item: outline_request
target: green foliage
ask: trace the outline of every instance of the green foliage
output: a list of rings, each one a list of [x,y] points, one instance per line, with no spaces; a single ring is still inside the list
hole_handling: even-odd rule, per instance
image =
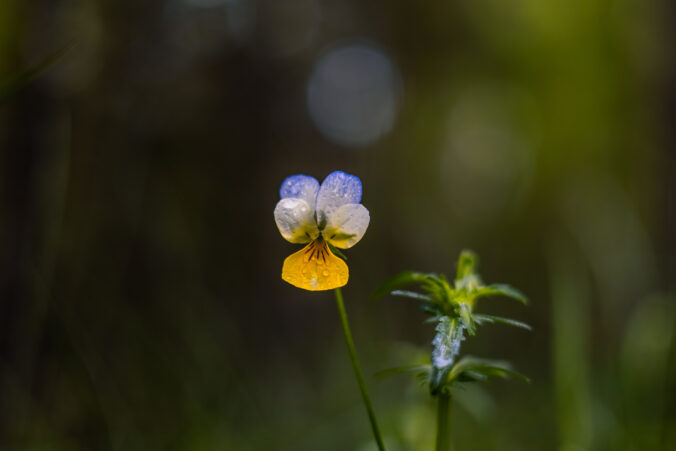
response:
[[[501,296],[510,298],[518,301],[525,305],[528,303],[528,299],[521,292],[514,288],[504,284],[494,284],[488,286],[482,287],[474,291],[475,298],[487,297],[494,296]]]
[[[371,294],[372,298],[377,299],[391,293],[396,290],[415,284],[423,284],[427,283],[429,279],[435,276],[431,275],[409,271],[403,271],[385,282]]]
[[[476,275],[476,268],[478,264],[478,256],[474,252],[467,250],[463,250],[460,255],[457,266],[456,276],[456,280],[462,280],[469,276],[473,276]]]
[[[395,290],[390,293],[394,296],[406,297],[411,299],[418,300],[425,302],[432,303],[433,299],[431,296],[415,292],[403,290]]]
[[[515,320],[509,318],[505,318],[492,315],[480,314],[474,314],[473,317],[477,324],[482,325],[485,323],[496,323],[508,325],[527,330],[532,330],[531,326],[525,323]]]
[[[455,381],[484,381],[493,378],[499,378],[506,379],[512,377],[520,379],[527,382],[530,380],[527,377],[513,370],[511,364],[505,361],[477,358],[478,357],[465,356],[456,363],[448,375],[448,382],[449,384]]]
[[[392,368],[380,371],[376,373],[376,377],[387,377],[401,374],[406,373],[423,374],[427,375],[431,370],[431,366],[429,365],[410,364]]]
[[[526,377],[514,371],[508,362],[467,357],[457,360],[462,342],[466,334],[471,336],[476,334],[477,326],[496,323],[531,330],[528,324],[512,319],[474,312],[478,299],[499,296],[510,298],[526,304],[528,299],[519,291],[505,284],[484,285],[477,271],[478,257],[472,251],[462,251],[458,260],[455,282],[450,283],[444,275],[428,274],[409,271],[405,271],[384,282],[372,295],[375,299],[389,294],[422,302],[420,308],[432,317],[428,321],[436,323],[430,365],[414,364],[400,367],[380,373],[382,375],[397,374],[403,372],[413,372],[424,378],[432,395],[448,394],[455,382],[485,381],[492,378],[507,378],[512,377],[527,381]],[[423,293],[401,289],[417,284]]]

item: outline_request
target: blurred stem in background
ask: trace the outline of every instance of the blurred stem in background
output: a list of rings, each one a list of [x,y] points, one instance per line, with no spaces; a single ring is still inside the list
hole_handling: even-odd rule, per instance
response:
[[[592,449],[592,419],[589,379],[590,369],[588,352],[590,348],[589,335],[590,300],[588,283],[582,265],[561,242],[557,241],[552,248],[550,260],[552,299],[552,345],[554,384],[559,435],[559,449],[564,450],[581,449]]]
[[[674,380],[674,366],[670,363],[674,350],[676,311],[673,298],[661,295],[653,295],[638,302],[629,320],[619,354],[617,369],[619,369],[619,398],[622,402],[620,423],[622,427],[614,445],[637,450],[660,449],[674,449],[675,431],[669,421],[668,405],[670,397],[669,380]]]
[[[436,451],[448,451],[451,449],[450,444],[450,429],[451,407],[451,396],[446,394],[441,394],[438,396],[437,425]]]
[[[335,291],[336,301],[346,345],[348,350],[355,375],[370,422],[375,439],[379,450],[384,451],[385,449],[373,407],[367,389],[356,351],[349,325],[347,315],[345,308],[341,289],[336,287]]]
[[[0,105],[4,104],[12,97],[28,86],[32,82],[59,61],[75,44],[71,43],[55,51],[36,64],[23,70],[18,74],[8,80],[2,80],[0,87]]]

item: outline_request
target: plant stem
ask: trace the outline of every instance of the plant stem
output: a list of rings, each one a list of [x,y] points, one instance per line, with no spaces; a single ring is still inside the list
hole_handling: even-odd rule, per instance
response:
[[[450,424],[451,402],[451,396],[446,394],[438,394],[437,426],[436,451],[448,451],[451,449],[450,442]]]
[[[349,325],[346,311],[344,305],[341,288],[336,288],[335,291],[336,302],[338,309],[346,345],[349,353],[354,372],[370,422],[379,451],[385,451],[384,445],[377,422],[376,417],[366,386],[362,371],[358,359],[355,347]]]

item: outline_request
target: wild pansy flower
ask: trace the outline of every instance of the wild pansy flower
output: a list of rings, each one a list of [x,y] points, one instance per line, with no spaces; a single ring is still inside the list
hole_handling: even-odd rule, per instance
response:
[[[299,288],[314,291],[334,289],[336,302],[347,347],[357,382],[379,451],[385,451],[374,410],[369,396],[352,337],[340,287],[347,284],[349,276],[348,267],[344,260],[336,256],[332,251],[343,257],[336,248],[348,249],[361,240],[368,226],[370,218],[368,210],[361,204],[362,184],[358,177],[336,170],[327,176],[321,184],[313,177],[305,175],[295,175],[285,179],[280,188],[280,200],[274,210],[275,221],[282,236],[289,242],[307,244],[303,249],[287,257],[282,267],[282,279]]]
[[[309,244],[299,251],[286,258],[282,270],[282,279],[297,287],[311,291],[328,290],[341,287],[347,284],[349,276],[348,267],[344,260],[334,255],[329,244],[337,248],[348,249],[361,240],[369,224],[369,211],[360,203],[362,195],[362,185],[359,178],[341,171],[335,171],[327,176],[321,184],[313,177],[305,175],[293,175],[284,180],[280,189],[280,200],[274,210],[275,221],[283,238],[292,243]]]

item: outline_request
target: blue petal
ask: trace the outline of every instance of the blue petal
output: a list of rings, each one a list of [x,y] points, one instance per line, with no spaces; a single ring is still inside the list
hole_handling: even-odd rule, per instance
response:
[[[318,213],[318,219],[320,223],[325,223],[328,217],[333,212],[343,205],[348,204],[357,204],[361,202],[362,192],[362,184],[359,178],[353,175],[340,171],[335,171],[327,176],[322,183],[317,196],[316,210]]]
[[[300,174],[291,176],[285,179],[281,185],[280,190],[280,196],[282,199],[287,198],[299,198],[305,200],[312,209],[315,206],[317,194],[319,190],[319,182],[313,177]]]

